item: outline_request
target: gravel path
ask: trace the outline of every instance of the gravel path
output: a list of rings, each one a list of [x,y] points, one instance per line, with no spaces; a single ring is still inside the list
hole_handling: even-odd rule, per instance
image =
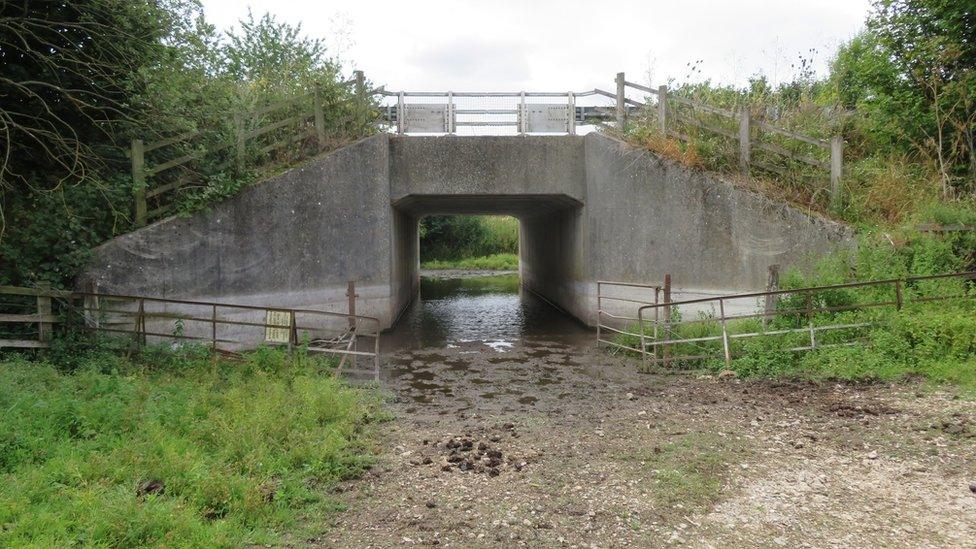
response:
[[[391,547],[409,545],[461,547],[624,547],[628,546],[941,547],[976,546],[976,495],[969,487],[976,479],[976,403],[914,386],[856,385],[757,382],[705,377],[640,375],[632,362],[554,341],[535,341],[498,352],[478,343],[401,353],[390,358],[386,382],[396,400],[390,405],[397,418],[386,426],[380,464],[365,478],[345,485],[341,497],[348,506],[328,534],[311,542],[327,547]]]

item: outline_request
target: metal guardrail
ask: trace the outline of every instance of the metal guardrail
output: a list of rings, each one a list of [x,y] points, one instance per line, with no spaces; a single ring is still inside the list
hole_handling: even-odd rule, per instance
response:
[[[596,284],[597,288],[597,312],[596,335],[597,345],[604,344],[616,347],[626,347],[614,341],[603,338],[604,332],[619,333],[628,333],[619,329],[620,323],[625,323],[629,321],[638,321],[638,317],[632,317],[625,315],[612,313],[604,309],[606,300],[614,304],[639,305],[657,305],[660,301],[662,286],[634,283],[597,280]],[[624,296],[620,293],[627,290],[640,294],[642,291],[653,292],[653,299],[644,300],[635,298],[640,296],[630,295]],[[616,288],[613,294],[608,295],[603,292],[608,287]],[[657,337],[656,326],[653,333]]]
[[[379,319],[355,314],[354,305],[349,313],[250,305],[93,292],[68,292],[56,290],[0,286],[0,305],[4,310],[0,322],[30,325],[36,323],[41,327],[36,338],[22,337],[36,333],[21,329],[21,339],[0,339],[0,348],[43,348],[49,346],[54,322],[67,326],[75,324],[87,331],[128,336],[137,344],[193,342],[209,347],[217,354],[232,354],[261,345],[283,346],[290,350],[302,345],[308,352],[331,354],[341,357],[337,372],[367,373],[379,380],[379,351],[381,327]],[[27,301],[11,301],[10,296],[31,296],[37,299],[37,313],[9,313],[9,309],[28,305]],[[372,358],[372,370],[355,369],[357,357]],[[63,305],[60,314],[52,313],[52,300]],[[359,343],[361,338],[372,340],[364,349]],[[354,286],[350,285],[351,303],[355,296]],[[348,360],[351,366],[343,370]]]
[[[641,355],[643,370],[654,364],[670,365],[711,359],[724,360],[727,368],[738,353],[732,347],[732,341],[761,337],[807,334],[809,343],[782,349],[791,352],[860,344],[864,338],[853,335],[860,331],[881,324],[877,319],[856,319],[852,322],[817,323],[817,315],[829,315],[849,311],[864,311],[886,307],[900,310],[905,304],[976,298],[971,285],[958,295],[930,295],[918,289],[926,282],[953,279],[972,282],[976,277],[976,271],[869,281],[803,288],[774,290],[677,301],[664,300],[656,303],[641,305],[637,311],[635,331],[613,329],[616,333],[636,339],[636,348],[621,342],[606,342]],[[873,289],[876,296],[886,296],[873,301],[828,305],[825,298],[840,291],[853,289]],[[730,330],[730,322],[758,319],[760,328],[741,331]],[[786,309],[775,306],[778,301],[788,297],[799,298],[803,305]],[[794,327],[769,329],[772,319],[793,319]],[[738,307],[747,312],[737,313],[729,311],[734,301],[753,301],[755,308]],[[697,325],[698,333],[691,337],[679,331],[679,326]],[[833,343],[824,343],[821,334],[842,331]],[[687,320],[675,316],[681,314],[683,308],[685,312],[697,310],[698,318]]]

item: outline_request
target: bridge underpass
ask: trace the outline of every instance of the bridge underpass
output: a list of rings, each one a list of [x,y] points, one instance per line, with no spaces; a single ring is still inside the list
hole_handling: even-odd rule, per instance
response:
[[[668,273],[679,287],[730,291],[762,287],[769,264],[801,265],[830,249],[850,244],[850,234],[844,227],[772,201],[707,174],[658,157],[599,134],[540,136],[419,137],[378,134],[251,187],[209,211],[185,217],[170,217],[99,246],[82,284],[95,284],[101,291],[345,311],[347,281],[356,279],[360,314],[375,316],[388,328],[416,294],[419,280],[418,219],[437,213],[496,213],[517,216],[521,225],[521,271],[523,284],[590,326],[595,322],[597,279],[657,283]]]

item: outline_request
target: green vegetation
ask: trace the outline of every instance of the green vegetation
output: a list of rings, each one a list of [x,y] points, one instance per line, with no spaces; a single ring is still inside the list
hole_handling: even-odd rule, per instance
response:
[[[670,94],[733,110],[750,109],[752,118],[822,139],[838,134],[845,137],[845,198],[839,209],[830,210],[826,172],[759,149],[752,151],[758,166],[752,184],[761,191],[859,226],[894,226],[934,220],[927,215],[935,203],[952,202],[971,212],[976,182],[976,13],[965,3],[930,0],[875,0],[864,31],[837,51],[828,76],[817,79],[808,60],[801,57],[794,65],[798,71],[793,80],[774,87],[763,74],[753,77],[747,88],[704,83],[671,83]],[[659,135],[652,112],[627,128],[628,139],[691,165],[732,173],[738,168],[738,141],[685,125],[679,129],[693,138],[687,143]],[[806,156],[825,159],[823,150],[785,137],[767,135],[762,139]],[[713,115],[688,112],[688,107],[674,106],[689,117],[736,134],[737,122]],[[697,65],[691,66],[690,74],[697,73]]]
[[[685,513],[708,507],[716,502],[722,497],[724,485],[729,474],[730,466],[737,443],[727,438],[708,433],[691,433],[653,447],[642,447],[620,458],[625,461],[639,463],[641,478],[652,484],[649,488],[655,503],[663,515],[676,512],[675,505],[680,505]]]
[[[976,290],[962,278],[915,282],[902,289],[905,306],[900,311],[891,306],[849,311],[817,312],[812,319],[814,326],[872,323],[876,326],[817,332],[818,345],[827,346],[861,339],[861,345],[794,352],[786,349],[810,345],[809,334],[804,332],[731,340],[732,370],[742,377],[775,377],[846,380],[902,380],[916,378],[959,386],[967,392],[976,391]],[[960,271],[972,264],[969,254],[976,236],[963,232],[946,238],[920,237],[898,246],[863,237],[856,251],[826,257],[811,276],[792,271],[782,280],[784,289],[836,284],[853,280],[874,280]],[[812,308],[827,309],[860,304],[897,301],[893,286],[835,289],[812,293]],[[683,362],[678,366],[717,371],[726,369],[720,340],[670,345],[670,356],[712,355],[717,358]],[[793,293],[777,302],[777,315],[770,321],[766,331],[806,328],[805,297]],[[713,316],[703,315],[693,323],[676,316],[675,339],[721,335],[721,325]],[[762,328],[759,319],[730,320],[727,329],[730,334],[757,332]],[[629,346],[640,346],[636,336],[622,336],[617,340]],[[938,296],[961,296],[952,300],[927,302],[923,299]],[[645,326],[645,334],[652,334],[652,326]]]
[[[472,257],[455,260],[432,260],[421,264],[422,269],[435,270],[446,270],[450,269],[467,270],[497,270],[501,271],[510,270],[517,270],[519,265],[519,259],[516,254],[504,253],[481,257]]]
[[[449,216],[430,216],[422,219],[420,229],[421,260],[425,269],[491,269],[512,270],[518,267],[519,224],[517,219],[510,217],[488,216],[451,215]]]
[[[228,35],[219,34],[204,18],[199,0],[164,0],[148,2],[117,0],[69,0],[60,2],[0,2],[0,35],[13,38],[4,41],[0,66],[0,239],[0,284],[31,285],[46,281],[58,287],[67,286],[88,258],[90,247],[133,228],[133,182],[127,152],[131,138],[155,141],[198,130],[205,134],[192,142],[150,152],[146,161],[153,166],[184,155],[200,154],[187,171],[173,170],[167,176],[192,175],[192,184],[171,193],[176,210],[196,210],[232,195],[270,170],[278,170],[317,150],[311,142],[260,155],[250,148],[246,154],[264,169],[238,168],[227,159],[234,147],[235,115],[310,91],[314,83],[320,87],[331,137],[340,142],[370,130],[366,115],[347,122],[352,92],[338,85],[343,78],[340,60],[328,56],[322,40],[305,38],[300,29],[266,16],[250,16]],[[247,127],[267,121],[264,115],[245,120]],[[222,154],[202,154],[224,145]],[[149,208],[160,205],[154,197]]]
[[[773,86],[764,75],[756,75],[745,88],[702,82],[669,84],[669,94],[734,111],[749,110],[751,118],[823,140],[840,134],[846,143],[843,203],[832,205],[826,188],[827,172],[754,147],[752,179],[742,182],[766,194],[849,223],[859,230],[859,251],[826,258],[814,274],[791,273],[783,283],[788,288],[971,270],[976,264],[976,238],[967,232],[936,239],[918,234],[919,223],[976,225],[976,12],[964,4],[931,0],[875,0],[864,31],[838,50],[827,76],[819,79],[801,55],[794,80]],[[809,345],[809,333],[732,340],[733,370],[744,376],[780,376],[825,379],[902,379],[917,377],[976,390],[976,328],[972,287],[958,280],[919,283],[905,289],[906,306],[815,314],[814,325],[871,322],[877,327],[818,332],[819,345],[862,339],[866,345],[798,352],[783,349]],[[691,137],[687,142],[660,135],[653,111],[637,117],[625,131],[626,139],[691,166],[731,173],[738,171],[738,141],[676,121],[681,115],[736,135],[738,122],[669,102],[674,128]],[[846,289],[814,294],[814,306],[832,307],[894,299],[894,295],[878,295],[877,289]],[[805,315],[788,312],[804,305],[788,298],[779,303],[780,314],[770,322],[769,330],[799,328],[808,324]],[[782,147],[805,156],[826,160],[825,150],[785,137],[764,133],[758,142]],[[678,325],[676,336],[687,338],[720,335],[720,323],[705,315],[696,322]],[[721,354],[721,342],[711,341],[675,346],[672,355]],[[728,329],[733,334],[759,331],[759,320],[730,321]],[[969,299],[923,303],[912,300],[939,295],[967,295]],[[725,369],[724,360],[700,360],[690,366],[716,370]],[[698,64],[690,64],[689,76],[698,72]]]
[[[75,342],[32,360],[8,354],[0,365],[0,546],[211,546],[232,547],[281,542],[285,532],[319,531],[338,506],[328,489],[344,479],[356,477],[370,465],[369,424],[379,419],[377,401],[370,393],[350,388],[331,376],[332,363],[297,352],[291,356],[279,350],[261,349],[246,355],[242,362],[211,362],[207,351],[189,347],[177,351],[150,348],[133,358],[98,348],[82,353]]]

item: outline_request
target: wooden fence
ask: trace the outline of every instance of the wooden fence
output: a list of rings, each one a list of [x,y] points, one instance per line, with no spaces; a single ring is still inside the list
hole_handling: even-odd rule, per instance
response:
[[[668,87],[664,85],[654,88],[627,81],[623,72],[616,75],[616,92],[596,91],[616,100],[616,124],[619,129],[623,129],[630,113],[629,107],[637,107],[656,113],[656,129],[663,135],[677,138],[686,142],[693,139],[690,135],[681,130],[680,125],[689,126],[734,142],[738,143],[738,169],[742,175],[748,176],[752,167],[785,175],[783,171],[775,166],[757,162],[753,151],[769,153],[822,170],[825,177],[829,174],[829,189],[831,208],[837,208],[842,202],[843,153],[843,138],[839,135],[827,140],[791,131],[754,118],[749,108],[736,112],[695,101],[669,93]],[[683,113],[684,109],[713,116],[726,121],[736,129],[732,130],[694,118]],[[656,97],[655,106],[626,98],[628,87]],[[792,149],[772,142],[768,136],[775,136],[797,145]],[[813,154],[798,149],[802,148],[813,150]]]
[[[3,334],[0,338],[0,348],[45,348],[49,346],[54,330],[54,325],[61,322],[60,316],[55,314],[52,305],[52,298],[65,297],[68,293],[46,288],[24,288],[8,286],[0,286],[0,325],[13,328],[3,330]]]
[[[744,349],[737,349],[735,343],[749,339],[779,337],[784,339],[784,353],[862,344],[866,330],[884,324],[884,316],[867,314],[884,309],[899,310],[907,305],[943,301],[976,299],[972,283],[976,276],[976,271],[936,275],[879,280],[792,289],[781,289],[677,301],[670,301],[668,280],[665,285],[664,301],[639,306],[636,316],[618,316],[614,318],[633,323],[611,329],[619,336],[616,341],[602,341],[615,347],[640,354],[644,370],[653,365],[668,366],[685,363],[698,363],[709,360],[723,360],[728,368],[734,357],[745,353]]]
[[[212,170],[219,171],[234,166],[238,172],[248,166],[250,156],[258,158],[283,148],[314,139],[317,151],[327,150],[330,143],[330,129],[326,123],[326,104],[321,86],[315,86],[313,91],[243,113],[236,113],[233,118],[233,136],[217,131],[193,131],[150,142],[139,139],[132,139],[130,153],[134,195],[134,220],[137,227],[144,226],[148,221],[165,215],[171,211],[171,193],[176,192],[206,176],[193,167],[195,162],[208,158]],[[350,100],[358,105],[365,105],[371,93],[367,93],[363,71],[355,71],[355,77],[340,84],[342,88],[354,87],[354,99]],[[365,117],[364,111],[358,112],[354,111],[349,118]]]
[[[262,345],[285,347],[291,349],[301,346],[309,352],[331,354],[341,357],[336,373],[366,373],[378,380],[381,324],[377,318],[355,314],[355,283],[349,282],[349,311],[345,313],[291,308],[113,294],[97,292],[70,292],[46,289],[0,286],[0,322],[19,324],[18,339],[0,338],[0,348],[44,348],[50,346],[55,324],[60,324],[63,330],[80,330],[125,338],[134,345],[195,343],[212,349],[215,354],[233,354]],[[357,369],[357,358],[371,359],[370,369]],[[28,302],[25,297],[36,298],[36,310],[25,312]],[[36,332],[23,328],[38,325]]]

